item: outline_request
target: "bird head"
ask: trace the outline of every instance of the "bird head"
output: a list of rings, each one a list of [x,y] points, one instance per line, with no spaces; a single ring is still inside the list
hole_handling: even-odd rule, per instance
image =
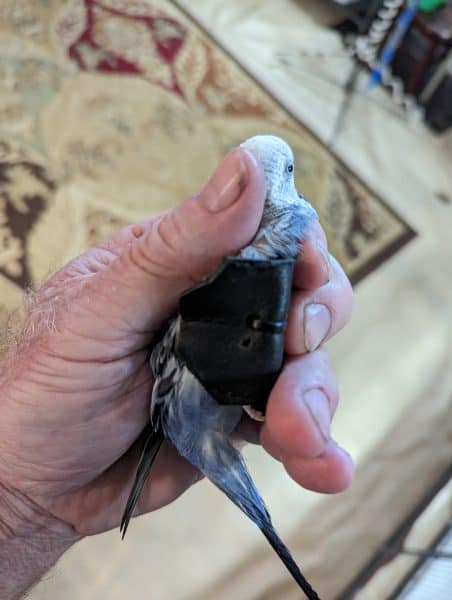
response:
[[[240,145],[251,152],[259,161],[262,165],[264,172],[267,186],[266,209],[283,209],[287,208],[291,205],[307,204],[302,195],[299,194],[295,186],[294,174],[295,170],[294,157],[293,153],[289,145],[285,141],[278,137],[270,135],[259,135],[250,138]]]

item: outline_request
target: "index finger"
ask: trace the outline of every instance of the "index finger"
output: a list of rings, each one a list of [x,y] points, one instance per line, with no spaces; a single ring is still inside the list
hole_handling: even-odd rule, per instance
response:
[[[326,235],[318,219],[312,221],[308,232],[303,242],[302,249],[295,266],[293,283],[295,288],[303,290],[314,290],[328,283],[330,276],[330,267],[328,255]]]

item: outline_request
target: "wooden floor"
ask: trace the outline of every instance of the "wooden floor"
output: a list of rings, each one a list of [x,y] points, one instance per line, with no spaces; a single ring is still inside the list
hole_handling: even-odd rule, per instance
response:
[[[338,374],[342,399],[334,427],[334,436],[349,449],[359,466],[355,487],[339,497],[326,498],[298,489],[269,457],[254,447],[247,451],[248,461],[278,526],[326,600],[334,599],[450,460],[452,440],[452,377],[451,370],[452,298],[451,270],[452,258],[452,134],[436,138],[420,125],[410,125],[403,114],[399,114],[381,91],[372,99],[356,93],[343,130],[333,145],[334,151],[418,233],[417,238],[359,284],[356,290],[356,309],[352,324],[329,345]],[[173,600],[288,599],[300,597],[258,534],[214,488],[203,482],[173,506],[135,521],[125,542],[120,543],[117,531],[84,541],[63,558],[53,573],[31,593],[32,600],[95,598]],[[184,0],[180,3],[198,16],[232,53],[236,56],[327,144],[330,140],[352,63],[342,52],[338,38],[317,22],[311,3],[276,0]],[[290,66],[282,67],[275,58],[278,53],[288,55]],[[313,58],[319,51],[326,56]]]

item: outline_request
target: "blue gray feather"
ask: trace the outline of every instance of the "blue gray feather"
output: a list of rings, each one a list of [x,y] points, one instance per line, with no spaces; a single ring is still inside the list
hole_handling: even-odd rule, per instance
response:
[[[223,406],[212,398],[195,376],[175,355],[174,344],[179,322],[176,316],[171,321],[162,340],[154,348],[150,361],[155,380],[151,401],[151,418],[152,428],[123,519],[122,528],[124,534],[153,461],[163,438],[170,440],[181,455],[197,468],[254,522],[262,531],[310,600],[318,599],[317,595],[303,576],[287,549],[274,530],[268,511],[248,471],[240,452],[230,443],[230,436],[243,416],[242,406]],[[267,193],[262,219],[256,236],[249,245],[240,252],[238,256],[249,259],[297,258],[309,222],[316,216],[314,209],[296,190],[294,180],[294,158],[290,148],[282,139],[271,136],[257,136],[246,141],[242,146],[253,153],[263,166],[267,187]]]

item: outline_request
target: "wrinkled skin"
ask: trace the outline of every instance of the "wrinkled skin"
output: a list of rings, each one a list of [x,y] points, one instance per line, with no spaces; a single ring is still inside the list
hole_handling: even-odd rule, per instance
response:
[[[28,498],[37,507],[71,526],[78,535],[91,535],[118,526],[130,488],[140,449],[140,433],[148,420],[150,391],[153,384],[148,361],[154,334],[175,308],[179,294],[212,270],[224,255],[235,253],[252,239],[260,221],[265,193],[261,166],[247,151],[237,149],[228,155],[204,189],[173,210],[122,230],[106,242],[80,256],[53,275],[30,300],[25,324],[16,345],[1,364],[0,445],[0,484]],[[293,297],[286,340],[287,362],[269,400],[267,420],[262,428],[245,419],[237,436],[262,444],[269,453],[282,462],[287,471],[298,484],[324,493],[337,492],[349,486],[353,470],[351,459],[330,437],[329,430],[339,396],[326,352],[318,347],[346,324],[352,311],[352,295],[350,285],[337,261],[328,254],[324,232],[316,221],[310,230],[295,272]],[[150,483],[139,501],[139,512],[152,511],[172,501],[197,480],[200,475],[167,444],[157,459]],[[322,305],[323,333],[308,323],[307,305]],[[310,406],[304,401],[309,390]]]

